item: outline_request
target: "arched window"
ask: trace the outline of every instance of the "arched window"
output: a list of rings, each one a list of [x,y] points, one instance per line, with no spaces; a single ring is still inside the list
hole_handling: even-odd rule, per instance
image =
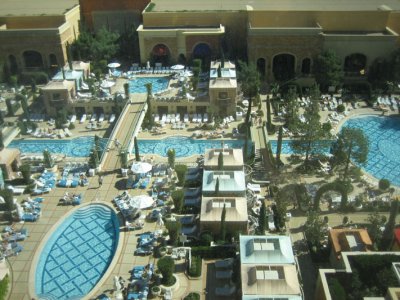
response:
[[[50,54],[49,57],[49,66],[52,67],[56,67],[54,68],[58,67],[58,65],[57,58],[55,54]]]
[[[276,80],[281,81],[286,81],[290,79],[294,78],[295,72],[295,58],[293,55],[289,54],[279,54],[274,57],[273,62],[273,73]]]
[[[259,73],[263,76],[265,76],[266,62],[267,61],[263,58],[259,58],[258,60],[257,58],[257,69]]]
[[[365,71],[367,60],[366,56],[363,54],[358,53],[354,53],[350,55],[345,57],[345,61],[344,70],[347,74],[348,75],[359,75],[364,73]]]
[[[25,51],[23,54],[25,68],[43,68],[43,61],[42,56],[39,52],[35,51],[31,50],[33,51]]]
[[[310,58],[306,58],[302,60],[302,64],[301,69],[302,74],[310,74],[311,70],[311,60]]]
[[[152,58],[154,62],[160,63],[167,64],[169,60],[170,52],[169,48],[166,45],[162,44],[158,44],[152,48]]]

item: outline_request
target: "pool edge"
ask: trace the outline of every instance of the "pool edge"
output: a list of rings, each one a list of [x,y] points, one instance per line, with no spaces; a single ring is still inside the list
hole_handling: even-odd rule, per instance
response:
[[[35,283],[36,269],[42,252],[49,239],[53,234],[58,227],[70,216],[78,210],[84,207],[95,204],[100,205],[106,206],[112,210],[116,214],[119,225],[118,230],[121,226],[120,218],[118,216],[118,212],[110,203],[103,201],[91,201],[93,202],[84,203],[78,206],[73,208],[64,215],[53,225],[50,228],[41,241],[38,247],[35,252],[31,265],[28,278],[28,285],[29,297],[33,299],[39,298],[36,294],[35,287]],[[121,232],[120,230],[118,244],[111,262],[108,267],[106,271],[99,281],[83,299],[88,299],[98,290],[99,286],[103,284],[115,268],[123,246],[121,242]]]

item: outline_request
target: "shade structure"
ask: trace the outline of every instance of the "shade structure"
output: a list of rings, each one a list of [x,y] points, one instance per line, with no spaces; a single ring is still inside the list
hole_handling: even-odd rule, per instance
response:
[[[133,163],[132,168],[131,166],[131,171],[136,174],[143,174],[148,172],[152,170],[152,165],[148,163],[144,162],[136,162],[138,163]]]
[[[121,64],[116,62],[112,63],[109,63],[107,66],[110,68],[117,68],[121,66]]]
[[[186,67],[184,65],[176,64],[178,65],[174,65],[170,68],[173,70],[182,70]]]
[[[136,208],[140,209],[144,209],[152,207],[154,203],[154,199],[151,197],[147,195],[138,195],[140,196],[135,196],[130,199],[131,205]]]

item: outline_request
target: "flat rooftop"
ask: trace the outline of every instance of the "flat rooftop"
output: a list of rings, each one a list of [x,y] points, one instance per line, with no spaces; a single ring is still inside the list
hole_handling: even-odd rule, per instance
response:
[[[151,11],[157,12],[178,11],[241,11],[254,10],[299,11],[375,11],[381,8],[383,10],[400,10],[400,0],[313,0],[229,0],[229,4],[226,0],[204,0],[200,1],[188,0],[153,0],[154,6]]]
[[[48,15],[62,15],[75,6],[79,4],[79,0],[19,0],[0,0],[0,17],[19,16],[25,16]]]

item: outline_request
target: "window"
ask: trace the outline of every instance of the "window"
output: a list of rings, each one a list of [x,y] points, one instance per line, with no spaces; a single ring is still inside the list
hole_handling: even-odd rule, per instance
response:
[[[218,98],[219,97],[221,99],[227,99],[228,97],[228,93],[226,92],[219,92]]]
[[[61,100],[61,94],[59,93],[53,93],[52,97],[53,101],[57,101]]]

